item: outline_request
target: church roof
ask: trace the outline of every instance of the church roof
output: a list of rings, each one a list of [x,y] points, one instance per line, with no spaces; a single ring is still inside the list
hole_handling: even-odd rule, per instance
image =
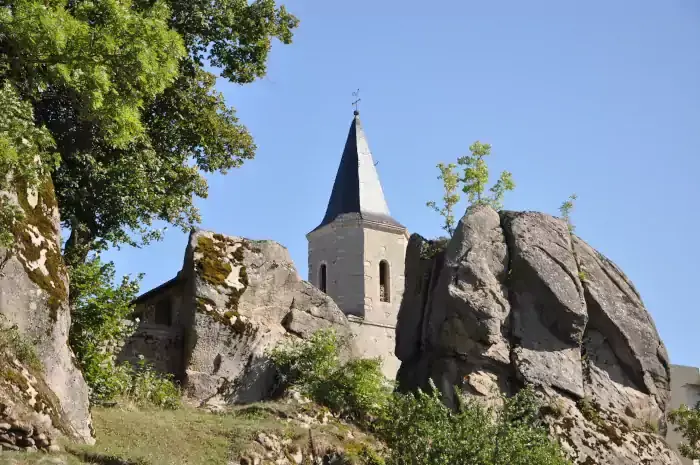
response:
[[[324,218],[314,231],[332,222],[340,216],[353,216],[361,219],[396,227],[405,228],[391,217],[368,144],[359,117],[359,112],[355,111],[351,125]]]

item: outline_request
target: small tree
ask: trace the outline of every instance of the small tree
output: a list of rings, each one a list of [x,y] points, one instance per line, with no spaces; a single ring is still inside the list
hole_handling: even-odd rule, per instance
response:
[[[690,460],[700,459],[700,402],[698,402],[694,408],[690,408],[686,405],[681,405],[681,407],[671,412],[668,417],[670,422],[676,426],[675,430],[681,433],[685,441],[678,446],[679,453]]]
[[[457,165],[452,163],[446,165],[443,163],[438,163],[437,167],[440,172],[438,179],[442,180],[444,192],[443,195],[443,207],[438,207],[435,201],[428,201],[425,205],[434,210],[445,219],[442,229],[446,231],[450,237],[453,235],[455,223],[453,207],[459,202],[460,198],[458,191],[459,176],[456,172]]]
[[[468,195],[468,199],[471,205],[478,205],[483,204],[492,206],[494,209],[499,210],[503,208],[503,199],[505,192],[514,190],[515,186],[511,173],[507,171],[502,172],[497,182],[489,189],[490,195],[485,194],[486,186],[489,179],[489,170],[484,158],[491,154],[491,145],[476,141],[469,148],[471,154],[458,159],[458,164],[464,166],[464,176],[460,181],[464,183],[463,192]]]
[[[574,207],[574,203],[577,199],[577,194],[571,194],[568,199],[564,202],[562,204],[559,208],[562,217],[566,222],[568,226],[570,232],[573,233],[575,229],[574,225],[571,221],[570,214]]]

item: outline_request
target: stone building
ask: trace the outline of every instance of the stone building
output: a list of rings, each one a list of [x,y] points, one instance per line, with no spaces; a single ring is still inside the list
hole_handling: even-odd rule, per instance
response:
[[[669,410],[677,409],[683,404],[693,408],[700,400],[700,370],[696,367],[677,365],[671,365],[671,397]],[[667,434],[666,438],[669,444],[675,449],[679,443],[683,441],[681,434],[675,431],[674,425],[670,425]],[[682,458],[683,465],[700,465],[700,460],[693,460]]]
[[[407,229],[390,215],[368,143],[359,118],[359,113],[355,111],[325,214],[320,224],[308,234],[308,281],[330,296],[350,319],[357,347],[365,357],[382,357],[384,374],[393,380],[399,367],[399,361],[394,355],[396,322],[404,288],[404,263],[408,237]]]
[[[394,355],[396,321],[404,287],[404,261],[408,238],[407,230],[390,215],[366,139],[359,120],[359,114],[355,112],[325,216],[319,225],[307,235],[309,243],[309,282],[333,299],[350,321],[356,353],[366,357],[382,357],[384,374],[393,379],[398,369],[399,361]],[[195,310],[192,296],[188,294],[195,275],[186,262],[177,276],[135,299],[135,315],[140,319],[136,332],[121,350],[120,359],[137,362],[141,356],[151,363],[160,372],[173,374],[177,380],[186,383],[188,340],[193,340],[191,324]]]

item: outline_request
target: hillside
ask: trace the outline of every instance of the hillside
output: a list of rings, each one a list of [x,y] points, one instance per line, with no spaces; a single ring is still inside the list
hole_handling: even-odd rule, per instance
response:
[[[351,463],[367,444],[374,448],[376,441],[352,425],[333,418],[326,410],[314,404],[289,401],[264,402],[213,412],[187,406],[177,410],[141,409],[127,405],[93,409],[93,418],[98,440],[95,446],[82,445],[65,442],[63,453],[49,455],[39,452],[3,452],[0,456],[0,464],[125,464],[154,465],[255,464],[267,459],[278,464],[300,463],[310,458],[309,434],[312,438],[316,456],[340,456]]]

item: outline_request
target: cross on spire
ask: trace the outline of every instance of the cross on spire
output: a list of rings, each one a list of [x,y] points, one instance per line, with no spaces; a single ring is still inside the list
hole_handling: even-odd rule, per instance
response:
[[[359,102],[362,100],[359,98],[359,94],[360,90],[358,87],[357,91],[356,91],[352,93],[353,97],[356,97],[356,100],[352,102],[352,106],[353,104],[355,108],[354,113],[355,115],[359,115]]]

